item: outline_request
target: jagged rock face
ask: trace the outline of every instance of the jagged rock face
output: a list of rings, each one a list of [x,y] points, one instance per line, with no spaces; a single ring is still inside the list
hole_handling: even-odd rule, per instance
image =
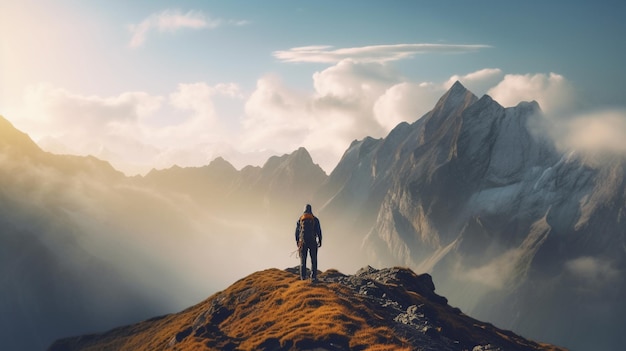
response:
[[[359,213],[349,213],[345,218],[370,218],[357,224],[342,223],[359,237],[367,232],[362,244],[373,261],[383,265],[401,264],[432,273],[442,291],[463,308],[495,323],[538,338],[543,338],[575,347],[612,349],[626,341],[613,325],[623,325],[625,304],[613,295],[626,293],[623,275],[626,270],[625,230],[626,226],[626,161],[622,155],[603,159],[557,150],[552,141],[530,131],[529,126],[541,111],[534,101],[506,109],[486,95],[479,99],[456,83],[440,100],[433,110],[411,125],[402,124],[385,139],[354,142],[329,178],[326,189],[338,189],[327,195],[329,212],[341,214],[341,208],[360,209]],[[581,302],[609,312],[591,314],[594,333],[611,337],[591,337],[583,316],[573,313]],[[335,173],[351,167],[350,177],[339,177]],[[355,196],[345,191],[357,187],[361,193]],[[385,172],[374,166],[381,164],[388,166]],[[595,296],[589,293],[592,284],[597,290]],[[550,325],[555,321],[564,327],[555,328]],[[341,207],[334,204],[341,197]]]
[[[427,274],[417,275],[408,269],[394,268],[379,270],[368,267],[362,269],[354,275],[345,275],[333,269],[319,274],[320,282],[300,281],[298,267],[285,270],[272,269],[252,274],[195,306],[178,313],[152,319],[133,325],[114,329],[106,333],[59,340],[50,347],[49,351],[95,350],[110,347],[120,350],[150,350],[170,348],[178,350],[370,350],[559,350],[558,347],[534,342],[464,315],[459,309],[449,306],[445,298],[436,294],[432,278]]]
[[[447,116],[452,120],[448,129],[440,132],[439,138],[434,140],[432,145],[424,145],[416,149],[412,155],[403,165],[401,176],[393,185],[383,204],[377,226],[385,225],[384,217],[400,223],[403,219],[408,223],[399,225],[400,230],[388,235],[398,235],[399,246],[408,238],[415,238],[418,242],[405,248],[406,257],[402,257],[406,264],[420,263],[425,257],[453,243],[468,222],[494,212],[513,218],[519,215],[516,203],[533,179],[540,176],[540,171],[556,159],[552,148],[542,148],[542,142],[531,136],[525,127],[527,119],[537,112],[536,104],[522,105],[506,110],[486,95],[456,116]],[[542,216],[544,211],[529,205],[528,209]],[[430,260],[424,269],[431,269],[436,260]]]

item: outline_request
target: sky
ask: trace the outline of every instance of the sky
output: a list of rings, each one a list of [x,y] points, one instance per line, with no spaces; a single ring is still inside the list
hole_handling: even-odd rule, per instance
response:
[[[625,2],[617,1],[418,1],[258,1],[156,1],[0,0],[0,114],[50,152],[97,156],[129,175],[144,174],[153,168],[205,165],[221,156],[237,167],[263,164],[269,156],[290,153],[304,145],[315,160],[329,174],[352,141],[369,136],[382,138],[401,121],[414,122],[429,110],[457,79],[479,97],[486,93],[507,108],[522,101],[537,100],[564,142],[626,152],[626,40]]]

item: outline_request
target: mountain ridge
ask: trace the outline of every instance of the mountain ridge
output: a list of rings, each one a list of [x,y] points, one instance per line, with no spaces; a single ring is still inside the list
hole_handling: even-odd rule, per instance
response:
[[[477,100],[458,83],[440,99],[433,110],[409,125],[398,125],[402,132],[377,140],[375,146],[365,146],[365,140],[353,143],[335,169],[354,164],[362,166],[349,177],[339,180],[331,173],[328,180],[339,182],[326,187],[339,190],[325,194],[327,208],[340,219],[339,227],[345,232],[368,233],[359,237],[370,261],[380,265],[401,264],[431,273],[439,279],[438,285],[454,301],[485,319],[514,330],[567,344],[596,349],[600,344],[619,345],[626,340],[611,326],[611,338],[592,342],[582,327],[584,317],[574,313],[577,299],[613,312],[594,320],[594,333],[607,334],[599,326],[606,317],[619,325],[625,304],[614,298],[602,301],[581,291],[598,287],[597,295],[615,296],[605,285],[582,287],[588,284],[586,269],[610,278],[617,291],[626,291],[621,277],[626,271],[625,239],[622,234],[626,204],[626,157],[613,156],[610,162],[557,148],[554,141],[535,128],[542,114],[536,102],[523,102],[514,107],[505,108],[486,95]],[[372,179],[377,162],[388,164],[387,175]],[[547,321],[556,319],[577,330],[574,334],[565,327],[551,329]],[[538,296],[532,289],[547,291],[540,299],[545,306],[539,312],[533,302]],[[358,185],[366,195],[351,196],[341,191]],[[381,146],[391,139],[396,147],[383,152]],[[365,186],[360,179],[370,177]],[[340,205],[334,202],[342,194]],[[354,214],[353,208],[363,209]],[[360,218],[354,221],[341,218]]]
[[[334,351],[349,350],[494,350],[565,350],[558,347],[527,340],[509,331],[502,330],[467,316],[458,309],[450,306],[445,298],[436,294],[431,276],[427,274],[418,275],[409,269],[397,267],[378,270],[368,266],[361,269],[354,275],[345,275],[332,269],[319,274],[320,281],[316,283],[299,280],[298,267],[281,270],[273,268],[251,274],[196,305],[177,313],[154,318],[129,326],[116,328],[108,332],[58,340],[50,346],[49,351],[97,350],[105,348],[136,351],[172,348],[179,350],[326,350]]]

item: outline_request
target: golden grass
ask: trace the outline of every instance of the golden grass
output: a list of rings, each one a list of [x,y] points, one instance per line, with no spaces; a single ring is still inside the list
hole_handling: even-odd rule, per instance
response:
[[[346,287],[338,284],[313,284],[308,281],[300,281],[292,274],[277,270],[265,271],[265,279],[257,280],[253,285],[260,291],[272,291],[265,296],[253,294],[223,323],[222,328],[229,336],[243,339],[238,348],[245,350],[255,350],[266,340],[275,339],[283,348],[290,343],[324,341],[344,342],[352,348],[377,350],[394,349],[405,346],[404,342],[398,339],[389,328],[370,324],[377,320],[354,315],[354,310],[360,308],[364,303]],[[388,348],[372,348],[368,345],[376,345],[382,342],[390,344]],[[383,320],[377,321],[382,324]]]

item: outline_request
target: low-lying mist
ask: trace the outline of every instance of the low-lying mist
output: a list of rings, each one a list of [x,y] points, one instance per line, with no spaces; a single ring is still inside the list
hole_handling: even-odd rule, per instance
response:
[[[104,331],[116,326],[178,311],[197,303],[253,272],[271,267],[286,268],[298,265],[294,232],[296,222],[306,203],[286,209],[267,201],[259,203],[252,198],[229,202],[227,198],[216,197],[204,202],[198,200],[192,194],[161,189],[157,186],[148,185],[139,178],[128,178],[116,173],[109,175],[96,169],[95,173],[76,170],[60,170],[56,165],[2,157],[0,161],[0,207],[1,276],[3,287],[1,307],[0,335],[4,345],[10,345],[17,349],[44,349],[54,340],[65,336]],[[319,269],[352,269],[366,264],[356,251],[337,245],[337,234],[321,217],[325,245],[319,250]]]

